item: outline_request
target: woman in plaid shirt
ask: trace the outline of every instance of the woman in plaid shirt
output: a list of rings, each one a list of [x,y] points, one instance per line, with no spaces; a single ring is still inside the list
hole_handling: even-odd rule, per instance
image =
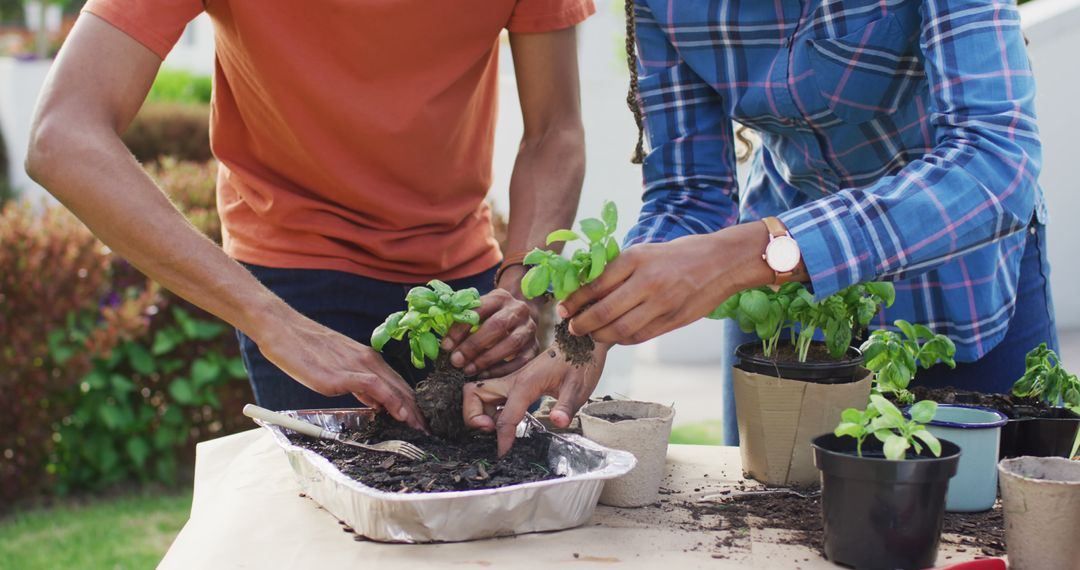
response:
[[[1024,353],[1042,341],[1057,346],[1045,248],[1046,207],[1037,180],[1042,156],[1034,112],[1034,81],[1014,3],[985,0],[865,0],[786,2],[636,0],[628,5],[629,32],[636,32],[639,55],[630,107],[642,117],[650,148],[643,156],[644,201],[639,220],[625,241],[630,247],[598,280],[580,290],[558,308],[576,334],[591,334],[602,346],[639,343],[699,319],[740,289],[795,279],[806,282],[820,299],[858,281],[894,281],[898,300],[878,317],[877,328],[902,317],[949,336],[957,345],[958,368],[922,372],[916,382],[1003,393],[1023,373]],[[539,393],[559,394],[568,414],[591,389],[600,373],[568,373],[540,359],[515,375],[509,404]],[[762,140],[745,185],[736,183],[736,140],[732,120],[757,132]],[[786,231],[796,244],[765,261],[766,245]],[[732,397],[725,412],[726,444],[737,443]],[[728,325],[724,350],[729,355],[745,336]]]

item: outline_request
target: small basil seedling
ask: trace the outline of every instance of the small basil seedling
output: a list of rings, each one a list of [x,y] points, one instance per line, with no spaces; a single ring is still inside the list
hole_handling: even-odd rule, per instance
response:
[[[1026,369],[1025,374],[1012,386],[1012,393],[1017,396],[1038,398],[1052,407],[1062,405],[1080,415],[1080,381],[1076,375],[1068,373],[1064,368],[1058,355],[1043,342],[1027,354],[1025,359]]]
[[[919,324],[914,325],[904,320],[898,320],[894,322],[903,335],[884,329],[874,331],[866,342],[859,348],[863,353],[865,366],[876,373],[876,388],[882,393],[893,392],[898,403],[909,404],[914,400],[914,396],[907,389],[916,372],[918,365],[926,369],[939,362],[943,362],[951,368],[955,368],[955,345],[948,337],[935,333],[926,326]]]
[[[558,300],[563,300],[583,285],[599,277],[608,263],[615,259],[620,253],[619,245],[613,236],[617,225],[617,209],[611,201],[605,201],[600,219],[592,218],[583,219],[579,223],[581,234],[568,229],[560,229],[548,234],[546,244],[583,240],[587,248],[576,250],[568,259],[550,250],[535,249],[524,258],[523,264],[531,267],[521,281],[522,293],[529,299],[545,294],[550,288]]]
[[[858,457],[862,457],[862,445],[867,438],[872,435],[883,444],[883,451],[886,458],[892,460],[904,460],[908,450],[913,448],[916,454],[921,453],[924,443],[934,456],[940,456],[941,450],[940,441],[926,429],[925,424],[933,420],[937,410],[937,403],[929,400],[923,400],[911,406],[909,410],[910,420],[906,419],[901,411],[893,404],[879,394],[872,394],[865,410],[861,411],[854,408],[848,408],[842,412],[840,424],[835,428],[834,433],[837,437],[851,436],[857,440],[856,449]]]
[[[479,314],[475,311],[481,304],[479,292],[473,287],[456,291],[440,280],[431,280],[427,287],[421,286],[415,287],[406,294],[407,310],[393,313],[372,332],[371,347],[380,352],[390,339],[401,340],[407,336],[411,354],[411,362],[418,369],[425,368],[425,357],[433,361],[438,358],[441,340],[455,323],[467,323],[475,332],[480,322]]]

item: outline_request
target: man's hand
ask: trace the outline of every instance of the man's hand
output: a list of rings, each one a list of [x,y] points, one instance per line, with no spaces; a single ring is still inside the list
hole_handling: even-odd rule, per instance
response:
[[[366,405],[377,410],[384,409],[395,419],[421,431],[427,431],[423,416],[415,403],[413,390],[374,350],[294,312],[285,318],[290,322],[280,322],[266,329],[276,331],[256,339],[261,352],[272,362],[297,381],[325,396],[336,396],[350,393]]]
[[[485,378],[503,376],[520,368],[537,355],[539,347],[536,338],[538,307],[534,304],[520,300],[505,289],[498,288],[480,298],[482,303],[477,311],[483,323],[478,330],[470,335],[468,325],[457,323],[442,341],[442,348],[451,352],[451,364],[460,369],[470,376],[479,375]]]
[[[572,316],[569,327],[574,335],[591,335],[597,343],[637,344],[693,322],[705,316],[736,292],[772,282],[774,274],[760,256],[769,240],[765,225],[755,222],[729,227],[712,234],[686,236],[667,243],[637,245],[628,249],[608,265],[599,278],[578,290],[558,306],[558,314],[564,318]],[[591,307],[581,310],[594,301]]]
[[[602,372],[608,346],[598,346],[594,353],[592,362],[584,366],[575,366],[566,361],[563,355],[554,346],[516,372],[503,378],[466,384],[464,388],[463,413],[465,422],[468,427],[485,431],[496,431],[499,457],[508,453],[514,442],[518,423],[522,420],[530,405],[543,395],[550,395],[558,399],[549,416],[553,424],[561,428],[567,427],[580,407],[585,404],[595,388]],[[497,405],[505,403],[501,412],[496,413]]]

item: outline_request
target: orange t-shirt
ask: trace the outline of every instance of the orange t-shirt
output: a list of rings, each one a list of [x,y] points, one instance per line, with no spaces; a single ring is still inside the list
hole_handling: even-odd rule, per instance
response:
[[[416,282],[434,278],[452,279],[480,273],[501,259],[490,229],[490,213],[484,201],[490,185],[496,112],[498,36],[504,28],[514,32],[545,32],[573,26],[595,11],[592,0],[354,0],[330,2],[269,2],[217,0],[89,0],[84,9],[110,23],[163,58],[179,38],[188,22],[205,9],[215,25],[216,57],[210,143],[219,162],[218,199],[226,252],[241,261],[275,267],[333,269],[396,282]]]

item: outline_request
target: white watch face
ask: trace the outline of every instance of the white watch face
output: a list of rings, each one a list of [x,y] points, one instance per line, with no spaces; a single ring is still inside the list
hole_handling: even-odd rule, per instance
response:
[[[765,254],[767,264],[775,271],[779,273],[786,273],[794,270],[799,264],[801,257],[800,251],[797,242],[789,236],[780,236],[771,240],[766,249]]]

